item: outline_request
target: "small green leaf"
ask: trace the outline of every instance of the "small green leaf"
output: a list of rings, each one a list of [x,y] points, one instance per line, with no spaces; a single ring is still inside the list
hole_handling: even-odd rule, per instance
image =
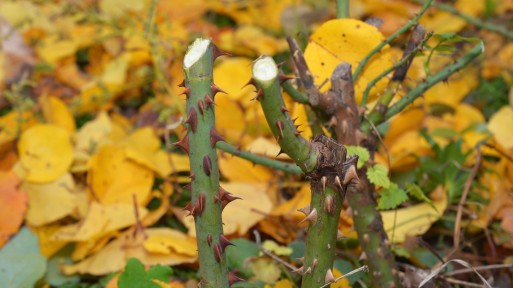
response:
[[[403,247],[396,246],[392,246],[392,250],[395,255],[406,258],[410,258],[411,256],[411,255],[408,250],[407,250]]]
[[[158,265],[153,267],[146,271],[144,266],[139,260],[135,258],[130,258],[127,262],[124,272],[120,274],[118,281],[118,288],[160,288],[160,286],[150,280],[154,279],[159,280],[167,283],[172,272],[172,270],[170,267]]]
[[[369,160],[370,156],[370,155],[367,149],[363,147],[359,146],[346,146],[348,155],[356,155],[359,157],[357,165],[357,168],[360,168]]]
[[[376,164],[368,169],[367,172],[367,178],[368,176],[370,182],[387,189],[390,187],[390,180],[388,177],[388,168],[381,164]]]
[[[239,270],[239,276],[243,278],[252,276],[251,270],[248,266],[246,260],[259,255],[260,251],[257,245],[253,242],[247,240],[242,238],[230,240],[239,249],[227,249],[226,254],[228,266],[232,271],[235,268]]]
[[[381,210],[394,209],[396,208],[402,203],[409,199],[408,198],[407,194],[403,189],[399,188],[396,183],[390,182],[390,186],[389,189],[382,189],[381,194],[380,200],[377,208]]]
[[[410,183],[406,183],[407,193],[418,200],[428,203],[430,206],[438,212],[437,208],[436,207],[431,200],[431,199],[426,196],[422,191],[420,187],[415,184]]]
[[[34,287],[35,283],[44,275],[46,268],[46,259],[40,252],[37,235],[32,232],[24,226],[8,243],[0,249],[0,271],[1,287],[9,288],[28,287]]]

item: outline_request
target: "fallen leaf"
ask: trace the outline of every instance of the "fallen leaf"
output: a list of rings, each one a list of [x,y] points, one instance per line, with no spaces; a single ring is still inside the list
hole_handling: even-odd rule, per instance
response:
[[[20,161],[21,165],[27,172],[24,179],[25,181],[41,183],[54,181],[66,172],[69,168],[73,160],[73,148],[71,142],[71,136],[65,129],[58,126],[47,124],[36,124],[22,133],[18,146],[18,150],[20,157]]]
[[[488,128],[493,134],[498,143],[503,147],[509,151],[513,147],[513,134],[511,131],[511,127],[513,127],[513,108],[510,106],[505,106],[495,113],[490,119],[488,124]]]
[[[63,101],[58,98],[50,96],[41,96],[39,100],[45,119],[48,124],[52,124],[63,128],[67,130],[71,136],[75,131],[75,120],[73,116],[68,109],[66,105]]]
[[[14,235],[17,233],[23,221],[27,207],[28,202],[27,195],[24,191],[18,189],[20,182],[20,180],[16,174],[10,171],[8,172],[0,172],[0,248]]]

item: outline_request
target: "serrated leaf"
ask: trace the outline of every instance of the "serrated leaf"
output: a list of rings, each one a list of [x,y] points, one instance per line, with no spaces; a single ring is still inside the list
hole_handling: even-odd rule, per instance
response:
[[[27,228],[23,227],[0,251],[0,278],[2,282],[1,286],[7,288],[34,287],[34,284],[44,275],[46,268],[46,258],[42,256],[39,249],[37,236]]]
[[[435,211],[439,212],[436,207],[431,200],[431,199],[426,196],[422,191],[420,187],[415,184],[410,183],[406,183],[407,193],[412,196],[418,200],[428,203]]]
[[[390,187],[390,180],[388,177],[388,168],[381,164],[376,164],[368,169],[367,172],[367,176],[370,182],[387,189]]]
[[[356,155],[359,157],[357,165],[357,168],[361,168],[365,163],[365,162],[369,160],[370,156],[368,150],[363,147],[359,146],[346,146],[347,151],[347,155]]]
[[[159,285],[151,281],[152,279],[159,280],[164,282],[168,282],[172,271],[170,267],[158,265],[153,267],[146,271],[144,266],[139,260],[135,258],[130,258],[127,262],[124,272],[120,274],[118,281],[118,288],[160,288]]]
[[[381,210],[394,209],[396,208],[402,203],[409,199],[408,198],[407,194],[403,189],[399,188],[397,184],[390,182],[390,186],[389,189],[385,189],[381,191],[381,195],[380,200],[377,208]]]

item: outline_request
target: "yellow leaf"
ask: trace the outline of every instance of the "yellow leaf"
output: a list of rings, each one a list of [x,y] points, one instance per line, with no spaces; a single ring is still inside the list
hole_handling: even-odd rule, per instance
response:
[[[27,111],[22,112],[20,116],[19,111],[12,111],[0,117],[0,154],[12,149],[12,141],[18,138],[20,133],[36,123],[32,113]]]
[[[147,238],[143,243],[144,248],[149,252],[154,253],[166,254],[167,255],[171,253],[172,251],[176,253],[192,256],[197,256],[197,248],[196,239],[185,234],[179,231],[168,228],[153,228],[154,233]]]
[[[87,256],[100,250],[112,239],[120,235],[119,231],[112,231],[106,234],[105,234],[100,237],[93,237],[85,241],[76,242],[73,252],[71,256],[73,261],[78,261],[82,260]]]
[[[65,226],[60,229],[52,236],[51,240],[78,241],[85,241],[93,237],[97,238],[116,230],[127,227],[136,223],[135,213],[133,204],[120,204],[102,205],[92,201],[89,210],[84,220],[81,222]],[[139,217],[142,218],[148,213],[147,209],[143,207],[138,207],[139,213]]]
[[[330,287],[331,288],[351,288],[351,287],[347,278],[343,278],[335,283],[331,284]],[[333,269],[333,275],[335,278],[335,279],[344,275],[344,274],[339,271],[338,269],[334,268]]]
[[[452,75],[447,81],[439,82],[424,93],[424,101],[428,104],[439,103],[444,104],[456,109],[464,97],[471,91],[479,85],[478,73],[477,69],[468,68],[463,71]]]
[[[54,181],[47,183],[34,183],[26,182],[22,184],[21,188],[27,192],[29,200],[29,208],[27,212],[26,219],[33,226],[39,226],[47,224],[71,214],[75,208],[74,194],[71,193],[74,187],[74,182],[70,173],[66,173]]]
[[[57,34],[53,34],[44,38],[39,44],[40,45],[36,47],[36,51],[39,57],[44,60],[44,61],[53,65],[57,65],[58,61],[65,57],[74,55],[79,47],[77,42],[73,39],[64,39],[60,38]]]
[[[280,147],[276,141],[271,141],[264,137],[257,137],[253,142],[249,143],[245,149],[252,152],[252,153],[267,156],[273,158],[282,159],[286,159],[290,160],[290,157],[284,153],[280,154],[281,155],[275,156],[280,152]]]
[[[99,201],[104,204],[122,203],[133,204],[133,195],[135,195],[138,205],[144,206],[150,199],[151,188],[154,180],[154,176],[151,170],[130,160],[124,150],[114,146],[102,146],[97,154],[92,157],[88,163],[89,171],[88,176],[90,198]]]
[[[260,165],[253,165],[253,163],[244,159],[229,154],[225,154],[218,158],[219,162],[219,168],[223,176],[231,181],[236,182],[263,182],[268,181],[273,178],[273,174],[269,168],[264,167]]]
[[[513,108],[510,106],[504,106],[491,117],[488,124],[488,128],[493,134],[497,142],[503,147],[508,150],[513,148],[513,135],[512,131],[513,123]]]
[[[70,134],[63,128],[57,126],[46,124],[37,124],[22,133],[18,146],[21,165],[27,172],[24,181],[41,183],[54,181],[68,170],[73,160],[73,149]]]
[[[383,35],[378,31],[376,27],[361,21],[352,19],[337,19],[326,22],[310,36],[310,40],[305,52],[305,59],[314,77],[315,84],[320,85],[328,80],[321,89],[322,93],[326,91],[331,87],[331,75],[337,65],[343,62],[347,62],[351,64],[353,73],[362,59],[385,39]],[[355,97],[357,104],[362,100],[363,93],[367,86],[367,84],[387,68],[393,65],[391,58],[390,47],[387,45],[382,48],[380,53],[376,53],[365,66],[355,83]],[[385,88],[388,82],[388,77],[383,77],[370,92],[368,100],[372,101],[376,96],[380,92]]]
[[[248,58],[238,57],[232,57],[225,59],[214,67],[213,76],[217,86],[226,91],[231,100],[239,100],[245,106],[251,104],[250,100],[256,96],[253,85],[249,85],[243,88],[242,87],[251,79],[252,75],[251,66],[252,68],[252,60]]]
[[[52,124],[63,128],[67,130],[72,135],[75,131],[75,121],[73,116],[68,109],[66,104],[58,98],[51,96],[41,96],[39,100],[45,119],[48,124]]]
[[[246,50],[246,55],[255,53],[257,54],[274,55],[288,48],[287,42],[283,39],[278,39],[273,36],[265,34],[262,28],[255,26],[246,25],[241,27],[240,27],[235,31],[234,40],[237,46],[249,49],[251,50],[249,51]],[[252,51],[253,53],[249,52]]]
[[[133,0],[99,0],[98,6],[101,12],[112,17],[118,17],[131,12],[140,12],[144,11],[145,5],[145,1]]]
[[[381,214],[385,230],[388,234],[388,238],[395,243],[402,243],[408,235],[422,235],[430,228],[431,224],[437,221],[443,214],[447,206],[447,198],[445,190],[442,186],[438,186],[433,193],[439,195],[440,199],[433,199],[433,203],[437,210],[433,209],[428,203],[417,204],[412,206],[391,211],[382,211]]]
[[[37,227],[30,227],[38,236],[38,240],[40,249],[42,254],[48,258],[57,252],[69,242],[67,241],[53,240],[51,239],[52,235],[62,227],[60,224],[56,223],[55,224],[51,224],[43,226]]]
[[[257,280],[262,281],[266,283],[275,283],[279,279],[281,274],[281,270],[273,260],[265,258],[257,258],[250,263],[249,266],[253,274],[252,280]]]
[[[101,77],[100,76],[100,81],[105,84],[121,85],[126,83],[126,75],[130,60],[130,54],[124,53],[119,56],[107,64]]]
[[[159,139],[151,127],[145,127],[136,130],[132,133],[119,141],[115,144],[120,146],[125,147],[125,151],[128,158],[158,173],[161,177],[165,177],[171,173],[172,169],[165,151],[160,149],[160,141]]]
[[[291,254],[292,254],[293,251],[292,248],[287,247],[278,245],[277,243],[271,240],[267,240],[262,243],[262,247],[268,250],[269,251],[273,252],[273,254],[280,256],[287,256]]]
[[[286,279],[282,279],[284,280],[280,280],[275,283],[274,286],[271,286],[268,284],[265,285],[264,288],[292,288],[294,287],[293,283],[290,280]]]
[[[295,194],[293,198],[277,207],[270,214],[274,216],[286,215],[290,215],[294,219],[298,221],[303,220],[305,216],[302,212],[297,211],[297,210],[306,206],[310,204],[311,198],[311,191],[310,186],[307,182],[306,184],[302,185],[300,190]]]

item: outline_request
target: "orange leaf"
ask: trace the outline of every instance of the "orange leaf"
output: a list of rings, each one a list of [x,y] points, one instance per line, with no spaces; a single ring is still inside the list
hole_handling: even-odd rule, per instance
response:
[[[24,216],[27,209],[28,200],[25,192],[17,189],[20,183],[20,180],[14,172],[0,172],[0,247],[2,247],[19,229],[23,221]]]

